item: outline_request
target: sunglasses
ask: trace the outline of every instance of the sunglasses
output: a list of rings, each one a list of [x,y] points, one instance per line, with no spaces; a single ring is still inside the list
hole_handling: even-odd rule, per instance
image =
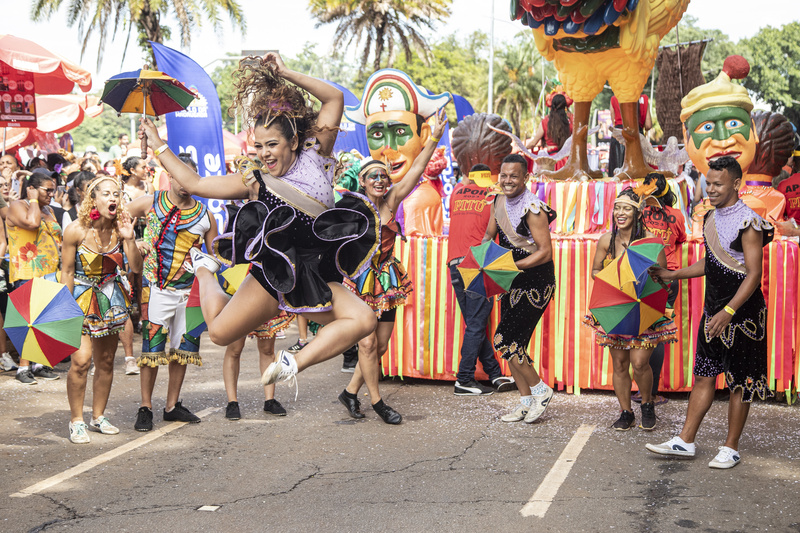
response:
[[[38,188],[49,194],[54,194],[56,190],[55,188],[50,188],[40,187]]]

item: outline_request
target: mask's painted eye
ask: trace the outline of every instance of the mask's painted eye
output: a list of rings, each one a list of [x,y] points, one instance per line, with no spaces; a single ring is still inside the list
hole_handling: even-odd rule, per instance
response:
[[[702,124],[698,127],[696,131],[699,133],[703,133],[707,134],[713,132],[714,128],[715,127],[713,122],[707,122]]]
[[[740,127],[743,126],[743,122],[737,119],[729,119],[725,124],[727,129],[735,129]]]

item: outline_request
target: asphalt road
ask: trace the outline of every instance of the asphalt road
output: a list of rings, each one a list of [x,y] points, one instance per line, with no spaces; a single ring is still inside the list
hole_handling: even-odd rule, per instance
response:
[[[453,396],[451,383],[391,379],[380,384],[385,401],[405,416],[402,426],[384,425],[362,395],[366,420],[351,420],[336,399],[350,375],[340,373],[341,357],[300,373],[297,402],[292,387],[279,383],[277,397],[288,408],[288,416],[278,419],[263,412],[255,343],[249,340],[243,355],[239,395],[243,419],[235,422],[224,419],[225,395],[221,377],[222,349],[202,340],[203,368],[189,368],[182,395],[185,406],[204,417],[200,424],[164,423],[161,418],[167,375],[159,376],[155,395],[156,431],[141,434],[132,429],[139,402],[138,376],[124,376],[120,354],[107,415],[123,431],[114,437],[93,433],[90,445],[72,445],[67,438],[66,364],[56,368],[62,379],[27,387],[16,383],[11,372],[0,375],[0,433],[1,451],[0,531],[171,531],[399,531],[642,531],[665,532],[800,531],[800,409],[772,402],[755,404],[741,444],[742,464],[731,470],[711,470],[707,465],[724,439],[727,393],[720,393],[698,437],[699,455],[693,460],[663,459],[644,450],[645,443],[665,441],[679,429],[686,406],[687,394],[671,394],[669,403],[657,410],[659,425],[651,434],[637,429],[623,434],[608,428],[618,414],[613,393],[557,394],[541,422],[531,425],[498,421],[519,399],[515,392],[476,398]],[[293,327],[278,348],[292,344],[297,336]]]

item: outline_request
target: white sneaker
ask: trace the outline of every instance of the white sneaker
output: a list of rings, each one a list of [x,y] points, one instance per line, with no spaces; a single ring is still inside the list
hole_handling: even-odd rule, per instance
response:
[[[4,352],[0,357],[0,366],[3,371],[8,371],[15,370],[19,367],[14,361],[8,352]]]
[[[520,403],[512,412],[502,416],[500,419],[504,422],[516,422],[524,420],[529,410],[529,408]]]
[[[92,363],[89,370],[88,371],[88,376],[94,376],[95,372],[95,367],[94,363]]]
[[[267,367],[261,378],[262,385],[267,385],[281,381],[293,380],[296,390],[296,400],[298,393],[298,388],[296,378],[298,371],[297,365],[294,356],[289,352],[285,350],[281,350],[277,359]]]
[[[126,356],[125,363],[125,375],[136,375],[140,374],[140,369],[136,363],[136,359],[132,357],[128,359]]]
[[[721,469],[727,469],[732,468],[738,464],[741,460],[739,452],[727,446],[721,446],[718,453],[714,459],[707,465],[712,468]]]
[[[191,265],[187,262],[183,264],[187,271],[194,273],[199,268],[205,268],[212,273],[217,272],[222,264],[217,259],[210,255],[203,252],[198,248],[192,247],[190,251]]]
[[[533,396],[533,402],[529,410],[524,419],[524,422],[529,424],[534,422],[542,416],[550,402],[554,393],[553,389],[545,385],[547,387],[547,391],[541,395]]]
[[[646,449],[654,453],[665,455],[670,455],[686,457],[694,457],[696,452],[696,448],[694,443],[687,443],[678,436],[671,438],[670,440],[660,444],[646,444]]]
[[[91,422],[90,429],[108,435],[113,435],[119,433],[119,429],[111,424],[107,417],[102,416],[97,419],[93,419]]]
[[[84,422],[80,421],[75,423],[71,422],[69,424],[69,438],[72,443],[79,444],[84,444],[90,442],[90,437],[88,433],[87,426]]]

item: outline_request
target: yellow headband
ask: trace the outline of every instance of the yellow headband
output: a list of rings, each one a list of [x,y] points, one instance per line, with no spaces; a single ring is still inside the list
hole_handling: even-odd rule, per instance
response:
[[[629,205],[633,207],[637,210],[641,210],[643,206],[643,201],[637,202],[628,196],[620,196],[615,200],[614,204],[622,204]]]
[[[101,183],[105,181],[113,181],[119,188],[119,181],[115,178],[111,176],[103,176],[92,181],[87,187],[86,192],[87,195],[95,188]]]

